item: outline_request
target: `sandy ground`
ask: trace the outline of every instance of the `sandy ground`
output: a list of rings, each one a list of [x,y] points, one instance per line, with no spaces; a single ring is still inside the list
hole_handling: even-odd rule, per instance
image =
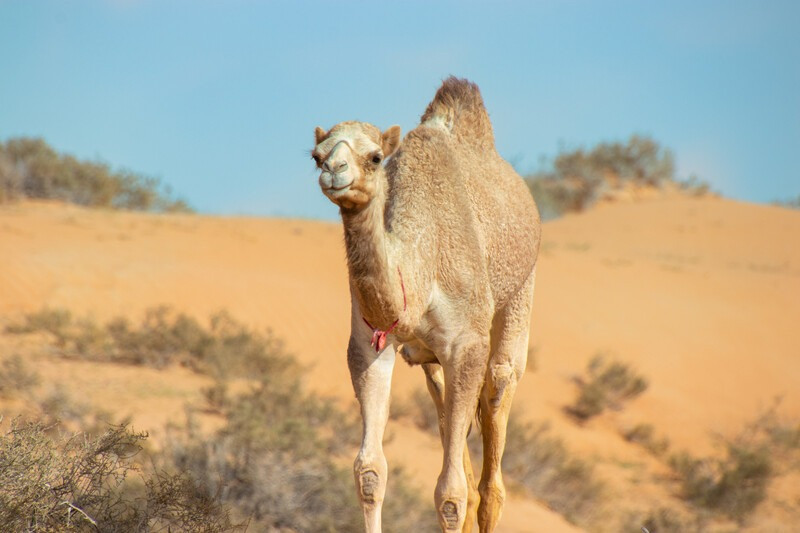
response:
[[[515,415],[530,420],[546,420],[577,454],[600,461],[613,498],[629,499],[635,476],[624,465],[641,464],[657,469],[647,455],[619,437],[619,428],[646,421],[669,438],[674,448],[706,453],[714,450],[713,434],[731,434],[780,396],[785,416],[800,419],[800,212],[721,199],[673,196],[607,205],[546,224],[538,269],[531,342],[533,353],[531,370],[518,388]],[[345,406],[354,403],[344,357],[349,325],[349,299],[341,227],[337,224],[300,220],[140,214],[90,210],[48,202],[0,206],[0,318],[9,321],[45,306],[65,308],[103,320],[120,314],[136,318],[148,307],[166,304],[204,319],[221,308],[253,326],[270,328],[300,360],[310,365],[307,383],[316,390],[339,397]],[[157,435],[168,420],[183,417],[183,404],[195,397],[206,381],[179,368],[168,372],[85,363],[41,361],[36,366],[46,380],[77,384],[89,402],[125,404],[137,427]],[[630,363],[650,381],[647,392],[621,409],[578,426],[562,412],[576,395],[572,379],[597,352]],[[431,495],[442,457],[438,440],[402,420],[390,422],[389,461],[403,463],[426,493]],[[535,500],[515,493],[509,499],[499,531],[573,531],[577,529]],[[425,384],[420,370],[397,362],[393,395],[403,399]],[[654,486],[636,497],[658,499],[670,496]],[[0,347],[8,354],[13,349],[6,340]]]

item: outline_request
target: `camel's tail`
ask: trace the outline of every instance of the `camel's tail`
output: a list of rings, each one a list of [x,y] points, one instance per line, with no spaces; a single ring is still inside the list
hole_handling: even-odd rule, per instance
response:
[[[473,145],[479,148],[486,149],[494,147],[494,138],[491,124],[478,87],[473,83],[465,79],[461,79],[451,76],[444,81],[421,118],[421,123],[433,125],[437,124],[443,126],[462,142]]]

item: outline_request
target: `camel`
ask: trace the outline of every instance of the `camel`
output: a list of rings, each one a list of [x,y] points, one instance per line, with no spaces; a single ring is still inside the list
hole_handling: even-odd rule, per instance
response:
[[[362,419],[363,439],[354,464],[355,483],[368,533],[381,532],[381,509],[387,486],[387,462],[381,445],[389,412],[391,379],[397,350],[407,363],[422,366],[439,418],[444,463],[433,495],[442,531],[471,531],[476,517],[481,533],[495,530],[506,494],[500,470],[509,411],[516,387],[526,368],[535,268],[541,232],[538,210],[524,182],[495,149],[493,130],[478,87],[469,81],[452,77],[444,81],[415,128],[402,139],[399,125],[382,132],[370,123],[347,121],[326,130],[317,126],[312,156],[320,170],[319,183],[323,193],[339,207],[343,224],[351,298],[351,332],[346,357]],[[480,482],[476,490],[466,438],[477,412],[484,450]]]

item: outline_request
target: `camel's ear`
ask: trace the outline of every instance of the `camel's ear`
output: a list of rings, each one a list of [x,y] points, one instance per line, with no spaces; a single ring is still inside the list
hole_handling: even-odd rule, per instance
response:
[[[382,150],[385,158],[386,158],[393,154],[399,146],[401,138],[401,128],[397,125],[392,126],[382,133]]]
[[[327,132],[322,128],[318,126],[315,129],[315,145],[319,144],[320,143],[324,140],[327,135]]]

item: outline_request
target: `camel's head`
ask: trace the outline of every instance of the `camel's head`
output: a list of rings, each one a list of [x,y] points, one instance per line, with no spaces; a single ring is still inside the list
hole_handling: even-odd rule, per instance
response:
[[[318,126],[315,130],[315,147],[310,154],[321,171],[319,182],[323,192],[331,201],[345,209],[352,209],[366,206],[375,195],[378,174],[383,171],[382,165],[385,159],[395,152],[400,143],[400,126],[392,126],[382,133],[378,128],[370,124],[361,122],[343,122],[326,131]]]

